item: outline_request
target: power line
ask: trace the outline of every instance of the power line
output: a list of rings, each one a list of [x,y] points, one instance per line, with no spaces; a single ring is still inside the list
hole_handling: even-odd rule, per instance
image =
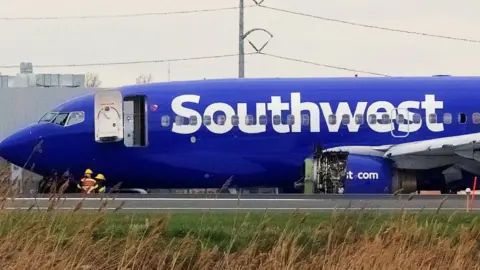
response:
[[[8,21],[27,20],[56,20],[79,19],[92,19],[115,18],[143,17],[148,16],[163,16],[181,14],[186,14],[210,12],[233,10],[239,9],[239,5],[234,7],[206,9],[201,9],[180,11],[166,12],[138,13],[105,15],[93,15],[71,16],[55,16],[33,17],[0,17],[0,20]],[[480,40],[471,39],[440,35],[426,33],[406,30],[378,26],[359,23],[310,14],[299,12],[258,4],[259,5],[249,5],[244,8],[259,7],[285,13],[312,18],[355,26],[380,30],[409,34],[445,39],[475,43],[480,43]]]
[[[103,66],[130,65],[136,64],[159,63],[164,63],[186,61],[190,61],[208,59],[214,59],[232,57],[240,55],[238,54],[228,54],[208,56],[204,56],[184,58],[158,59],[160,60],[131,61],[121,62],[86,63],[84,64],[59,64],[39,65],[35,65],[34,68],[42,68],[65,67],[80,67]],[[251,52],[249,53],[245,53],[245,55],[263,55],[278,59],[302,63],[334,69],[347,71],[352,72],[368,74],[372,75],[389,77],[389,75],[384,74],[380,73],[367,71],[325,64],[298,59],[261,52]],[[0,69],[7,69],[18,68],[18,65],[7,65],[3,66],[0,66]]]
[[[231,57],[238,56],[238,52],[237,54],[228,54],[208,56],[193,57],[185,58],[174,58],[170,59],[150,60],[138,61],[116,62],[91,63],[79,64],[61,64],[39,65],[35,65],[34,68],[41,68],[64,67],[76,67],[99,66],[104,66],[127,65],[139,64],[154,63],[175,62],[184,61],[189,61],[207,59],[213,59]],[[17,68],[20,66],[16,65],[7,65],[5,66],[0,66],[0,68],[6,69]],[[254,53],[245,53],[248,54],[256,54]]]
[[[202,13],[207,12],[211,12],[231,10],[240,9],[237,5],[236,7],[215,8],[211,9],[207,9],[187,10],[183,11],[163,12],[140,13],[126,14],[101,15],[94,15],[72,16],[64,16],[58,17],[60,16],[30,17],[0,17],[0,20],[12,21],[21,20],[53,20],[76,19],[91,19],[114,18],[142,17],[149,16],[161,16],[181,14]],[[253,7],[257,5],[248,5],[250,6],[245,6],[245,8]]]
[[[364,24],[348,21],[320,16],[304,13],[292,11],[289,10],[262,5],[257,5],[263,8],[281,12],[307,17],[328,21],[345,24],[350,25],[361,27],[387,31],[403,33],[431,37],[446,39],[460,41],[475,43],[480,43],[480,40],[469,39],[456,37],[439,35],[419,32],[404,30],[371,25]]]
[[[271,57],[279,59],[308,64],[312,65],[325,67],[327,68],[341,70],[353,72],[361,73],[379,76],[390,77],[389,75],[380,73],[373,72],[362,70],[353,69],[344,67],[336,66],[308,61],[304,60],[286,57],[267,53],[259,52],[259,54],[265,55]]]

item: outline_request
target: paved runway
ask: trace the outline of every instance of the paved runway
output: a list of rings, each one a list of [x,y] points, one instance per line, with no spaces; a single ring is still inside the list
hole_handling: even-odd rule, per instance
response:
[[[237,210],[248,211],[285,211],[290,212],[296,209],[303,211],[321,211],[325,212],[348,208],[352,210],[363,209],[367,210],[396,211],[403,209],[413,211],[436,211],[442,203],[441,209],[445,211],[466,210],[466,195],[422,196],[417,195],[412,197],[408,195],[395,196],[391,195],[263,195],[244,195],[240,197],[236,195],[222,194],[220,196],[210,195],[148,194],[150,195],[111,194],[109,199],[104,195],[96,195],[83,198],[79,195],[70,195],[59,199],[56,208],[63,210],[72,210],[82,201],[82,210],[98,210],[102,205],[106,210],[133,211],[165,211],[169,212],[186,211],[215,211],[232,212]],[[47,196],[34,198],[25,197],[9,198],[4,202],[3,209],[14,210],[40,209],[45,211],[51,203]],[[480,202],[477,202],[472,210],[480,210]]]

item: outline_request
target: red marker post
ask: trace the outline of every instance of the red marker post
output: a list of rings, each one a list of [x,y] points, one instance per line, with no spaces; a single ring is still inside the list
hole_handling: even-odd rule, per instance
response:
[[[476,188],[477,180],[477,176],[475,176],[474,179],[473,188],[471,201],[470,205],[471,204],[470,208],[472,209],[473,207],[474,200]]]

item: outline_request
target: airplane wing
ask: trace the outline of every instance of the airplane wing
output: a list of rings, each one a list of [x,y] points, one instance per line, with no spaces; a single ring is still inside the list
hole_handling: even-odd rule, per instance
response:
[[[323,151],[326,152],[346,152],[364,155],[368,155],[395,159],[396,157],[409,156],[454,156],[456,155],[471,159],[475,159],[480,161],[480,153],[476,155],[476,150],[480,150],[480,133],[448,137],[412,142],[393,145],[371,146],[345,146],[330,148]]]
[[[424,156],[452,156],[457,155],[466,158],[480,161],[480,154],[476,150],[480,149],[480,133],[471,134],[427,140],[400,144],[392,146],[384,153],[384,157],[389,158],[393,158],[407,155]]]
[[[478,163],[480,160],[480,133],[448,137],[405,143],[394,145],[372,146],[344,146],[327,149],[323,152],[347,152],[353,154],[382,157],[394,160],[398,168],[407,169],[429,169],[442,166],[449,165],[460,168],[475,174],[480,174],[480,167]]]

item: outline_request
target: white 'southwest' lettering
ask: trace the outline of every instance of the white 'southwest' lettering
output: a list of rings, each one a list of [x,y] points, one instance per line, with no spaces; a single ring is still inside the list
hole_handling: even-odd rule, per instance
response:
[[[443,102],[441,101],[435,101],[435,96],[433,95],[425,95],[425,101],[422,101],[422,109],[425,109],[426,115],[428,120],[431,114],[435,114],[435,110],[438,109],[442,109],[443,107]],[[432,131],[436,132],[443,131],[443,123],[431,123],[430,121],[426,121],[427,123],[427,127]]]
[[[399,113],[404,115],[405,116],[405,120],[409,120],[409,124],[400,124],[399,127],[399,131],[404,132],[413,132],[417,131],[421,128],[422,122],[422,118],[418,119],[418,123],[414,123],[413,120],[413,116],[414,114],[407,110],[410,108],[411,109],[419,109],[420,107],[420,102],[416,101],[405,101],[401,103],[400,103],[398,107],[398,111]],[[443,129],[443,123],[442,125],[442,131]]]
[[[294,122],[292,126],[292,132],[301,132],[301,111],[308,111],[311,119],[320,119],[320,114],[318,106],[314,103],[310,102],[301,102],[300,93],[291,93],[291,113],[294,117]],[[310,121],[310,132],[320,132],[320,121]]]
[[[425,101],[403,101],[396,107],[388,101],[377,101],[370,104],[364,101],[355,103],[339,102],[334,113],[330,102],[302,102],[300,92],[291,93],[290,102],[284,102],[280,96],[272,96],[270,102],[260,102],[255,104],[255,112],[247,110],[247,103],[238,103],[235,108],[226,103],[219,102],[208,105],[202,115],[212,116],[212,121],[206,126],[212,133],[223,134],[228,132],[233,128],[232,117],[236,115],[239,117],[238,128],[241,132],[252,134],[266,132],[266,125],[260,122],[260,115],[271,115],[267,122],[277,133],[302,132],[302,112],[308,112],[310,120],[308,130],[312,132],[320,132],[321,121],[325,121],[329,132],[338,132],[342,124],[342,117],[347,114],[350,120],[346,125],[349,132],[358,132],[360,125],[355,119],[355,115],[362,115],[365,123],[371,130],[381,133],[390,132],[396,128],[394,121],[399,113],[404,116],[404,123],[398,124],[398,130],[402,132],[414,132],[419,130],[423,124],[421,119],[414,123],[414,113],[408,109],[423,109],[428,120],[429,115],[435,114],[437,109],[443,109],[443,101],[435,101],[435,95],[425,95]],[[203,118],[201,114],[193,109],[185,107],[185,103],[200,103],[200,95],[182,95],[173,99],[171,104],[173,112],[177,115],[187,118],[196,117],[198,121],[193,125],[179,125],[173,123],[172,131],[181,134],[192,134],[199,130],[202,124]],[[443,123],[432,123],[426,121],[427,128],[434,132],[444,131]],[[293,123],[287,124],[283,123],[286,113],[293,115]],[[214,119],[218,114],[225,115],[225,123],[220,124]],[[254,123],[247,123],[247,114],[254,117]],[[381,120],[384,114],[388,114],[390,119],[386,123]],[[377,120],[372,123],[368,117],[375,114]],[[335,116],[335,121],[330,121],[331,114]]]
[[[247,104],[245,103],[239,103],[238,106],[239,125],[239,129],[243,132],[251,134],[265,132],[266,130],[266,125],[262,125],[259,123],[260,121],[259,117],[262,115],[266,115],[266,104],[264,103],[257,103],[256,105],[256,118],[255,122],[251,124],[247,124],[247,115],[255,115],[255,114],[250,113],[250,114],[247,113]]]
[[[272,117],[273,129],[279,133],[286,133],[290,132],[290,126],[286,124],[282,124],[280,120],[278,124],[274,116],[282,115],[282,111],[285,110],[289,110],[290,104],[288,103],[282,103],[281,101],[281,97],[276,96],[272,96],[274,97],[271,97],[271,102],[267,104],[267,109],[271,111],[272,113]]]
[[[171,106],[174,113],[178,115],[183,117],[190,118],[190,116],[195,116],[199,119],[201,119],[201,115],[197,111],[187,108],[183,107],[182,104],[186,102],[197,103],[199,102],[200,98],[198,95],[183,95],[175,98],[172,102]],[[183,134],[190,134],[196,132],[200,127],[202,123],[201,121],[197,121],[196,125],[177,125],[174,121],[172,131],[176,133]]]
[[[392,115],[392,113],[395,109],[394,105],[389,102],[385,101],[377,101],[370,105],[367,110],[367,116],[374,115],[376,115],[376,119],[382,119],[383,114],[388,114],[391,116],[395,116],[396,118],[396,114]],[[386,132],[390,132],[392,128],[392,124],[390,123],[380,123],[377,121],[374,123],[370,123],[372,122],[368,121],[368,124],[371,129],[377,132],[383,133]]]
[[[231,119],[235,114],[235,112],[233,108],[229,105],[225,103],[214,103],[210,105],[205,109],[204,115],[208,115],[212,116],[213,119],[214,117],[216,112],[222,112],[224,113],[220,115],[225,115],[225,120],[223,124],[224,125],[217,124],[215,120],[212,120],[210,125],[207,125],[207,128],[212,132],[218,134],[223,134],[229,131],[233,128],[233,123],[232,125]]]
[[[341,122],[343,115],[349,115],[350,120],[347,126],[350,132],[357,132],[360,125],[355,123],[354,118],[355,114],[364,114],[368,102],[358,102],[354,114],[353,114],[347,102],[340,102],[335,113],[335,114],[332,111],[330,104],[326,102],[320,102],[320,106],[323,112],[324,117],[330,132],[338,132],[339,128],[342,123]],[[332,125],[329,120],[330,115],[335,115],[336,115],[336,122]]]

